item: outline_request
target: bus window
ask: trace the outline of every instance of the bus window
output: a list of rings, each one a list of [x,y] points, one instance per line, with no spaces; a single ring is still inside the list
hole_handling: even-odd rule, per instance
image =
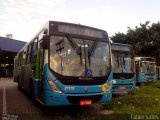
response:
[[[18,65],[22,65],[22,53],[19,53],[19,60]]]
[[[140,72],[149,73],[155,73],[155,63],[143,62],[142,63],[142,71]]]
[[[109,72],[110,66],[109,56],[109,48],[107,43],[102,42],[98,42],[96,46],[95,45],[95,49],[89,56],[88,52],[90,48],[94,43],[94,41],[89,40],[85,40],[74,38],[72,38],[72,44],[70,44],[70,41],[65,37],[52,36],[51,38],[50,45],[50,63],[51,69],[58,73],[63,75],[66,76],[86,76],[86,70],[92,70],[92,76],[97,77],[104,76]],[[76,48],[72,47],[73,44],[74,44]]]
[[[21,53],[23,53],[22,58],[22,64],[24,65],[26,63],[26,59],[27,49],[26,47],[23,52]]]
[[[117,53],[113,53],[113,71],[116,73],[132,73],[133,72],[133,68],[132,61],[133,63],[132,59],[132,56],[128,54],[124,54],[120,53],[119,54]]]
[[[33,45],[30,44],[27,49],[27,63],[30,63],[31,49],[31,46]]]
[[[35,63],[36,58],[36,54],[37,44],[37,38],[32,44],[31,59],[31,62],[32,64]]]

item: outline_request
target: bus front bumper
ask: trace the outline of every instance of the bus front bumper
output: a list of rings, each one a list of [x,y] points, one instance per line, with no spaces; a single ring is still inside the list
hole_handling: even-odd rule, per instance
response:
[[[127,94],[134,91],[135,89],[135,84],[130,84],[132,85],[113,85],[113,88],[112,93],[115,94]]]
[[[85,105],[87,105],[95,103],[100,103],[104,102],[111,101],[112,97],[112,89],[108,90],[107,92],[103,93],[99,93],[83,94],[73,94],[55,93],[54,91],[48,90],[45,91],[44,102],[44,106],[58,106],[73,105],[81,105],[81,102],[89,101],[89,103]]]

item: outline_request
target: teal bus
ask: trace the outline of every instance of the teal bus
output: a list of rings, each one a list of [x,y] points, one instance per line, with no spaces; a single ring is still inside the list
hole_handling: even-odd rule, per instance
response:
[[[156,82],[157,78],[156,77],[156,66],[155,59],[151,57],[136,57],[134,58],[135,64],[136,79],[136,83],[137,85],[143,83],[152,82]]]
[[[21,49],[15,58],[14,81],[18,83],[18,88],[24,90],[31,95],[34,101],[39,102],[45,106],[50,106],[73,105],[89,105],[93,103],[97,103],[109,101],[112,99],[112,79],[113,75],[111,69],[111,57],[110,42],[106,31],[95,28],[77,24],[69,23],[54,21],[48,21],[43,27],[35,36],[34,38]]]
[[[118,43],[113,43],[111,44],[112,58],[112,64],[113,78],[115,82],[114,84],[113,82],[113,94],[126,94],[135,90],[135,81],[134,64],[134,59],[132,50],[130,45]]]

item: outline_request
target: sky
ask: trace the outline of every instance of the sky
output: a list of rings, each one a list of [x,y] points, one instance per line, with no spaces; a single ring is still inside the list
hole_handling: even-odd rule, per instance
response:
[[[45,23],[50,20],[56,21],[60,21],[73,23],[85,25],[105,30],[108,32],[109,38],[116,33],[121,32],[126,33],[128,29],[127,28],[128,26],[133,29],[141,23],[145,23],[146,21],[150,21],[150,24],[160,22],[160,0],[0,0],[0,36],[5,37],[6,34],[13,34],[13,39],[29,42]]]

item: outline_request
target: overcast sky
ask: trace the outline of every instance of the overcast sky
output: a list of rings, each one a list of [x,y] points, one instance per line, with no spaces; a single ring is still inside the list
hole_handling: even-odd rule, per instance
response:
[[[0,36],[5,37],[6,34],[9,33],[13,34],[13,38],[18,40],[25,41],[30,41],[31,39],[48,20],[53,20],[66,22],[70,22],[90,26],[102,29],[107,31],[110,37],[116,33],[121,32],[126,33],[127,29],[127,26],[133,28],[141,23],[145,23],[147,21],[151,21],[151,23],[157,23],[160,19],[160,0],[0,0]]]

